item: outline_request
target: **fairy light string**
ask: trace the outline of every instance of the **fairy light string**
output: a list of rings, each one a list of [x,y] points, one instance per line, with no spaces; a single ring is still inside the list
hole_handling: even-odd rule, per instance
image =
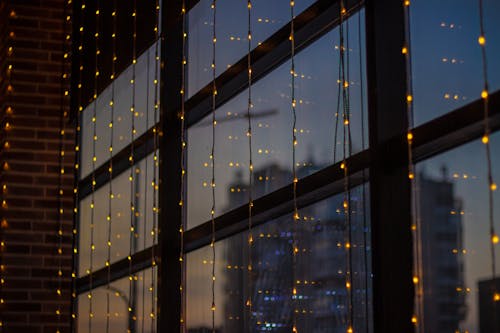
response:
[[[110,73],[111,89],[111,98],[109,102],[110,111],[110,120],[108,125],[110,136],[109,147],[108,149],[109,153],[108,172],[109,176],[108,181],[108,210],[106,218],[107,222],[107,258],[105,264],[107,269],[106,286],[107,290],[106,295],[106,333],[109,333],[110,329],[110,321],[111,313],[110,309],[111,279],[111,260],[112,238],[112,226],[113,218],[112,209],[114,197],[112,179],[113,181],[113,164],[114,124],[115,98],[116,60],[117,61],[116,47],[117,29],[117,0],[113,0],[112,19],[112,31],[111,36],[112,44],[111,75]]]
[[[95,24],[95,64],[94,83],[92,117],[92,131],[93,135],[92,146],[92,159],[91,182],[92,180],[91,189],[91,202],[90,207],[91,211],[90,222],[90,240],[89,263],[88,276],[89,274],[89,291],[88,295],[89,303],[89,312],[88,331],[92,333],[92,320],[94,316],[93,309],[93,265],[95,248],[94,239],[95,215],[95,202],[96,180],[95,174],[97,161],[96,148],[98,138],[97,135],[97,126],[96,122],[97,114],[97,99],[98,91],[99,65],[99,57],[100,53],[99,44],[99,29],[100,13],[99,0],[96,1],[95,19],[96,23]]]
[[[297,120],[296,109],[295,86],[295,79],[296,75],[295,70],[295,31],[294,20],[295,16],[294,12],[295,0],[290,0],[290,36],[289,36],[291,51],[291,67],[290,71],[291,77],[291,100],[292,122],[292,173],[293,181],[292,185],[293,199],[293,220],[292,243],[292,308],[293,312],[292,317],[292,332],[297,333],[297,317],[298,313],[297,290],[298,286],[297,277],[297,257],[299,252],[297,236],[297,225],[300,219],[299,214],[297,200],[297,189],[298,181],[296,169],[296,147],[298,143],[296,133],[297,133],[296,124]]]
[[[55,312],[57,317],[56,329],[56,333],[60,333],[61,329],[61,319],[64,302],[62,290],[63,278],[63,248],[64,236],[63,232],[64,220],[64,196],[63,179],[65,172],[65,157],[66,153],[64,148],[66,135],[66,123],[68,114],[66,110],[66,104],[69,91],[67,87],[69,76],[67,72],[67,66],[69,55],[67,48],[70,40],[70,36],[68,32],[68,23],[70,25],[71,17],[68,13],[68,9],[71,3],[71,0],[65,3],[63,11],[63,32],[62,49],[63,57],[61,63],[61,87],[59,125],[60,132],[59,135],[59,153],[58,200],[58,204],[57,211],[58,215],[57,242],[57,246],[58,268],[56,274],[57,283],[56,292],[58,302],[57,307]]]
[[[76,290],[77,268],[79,257],[79,253],[77,245],[79,210],[79,200],[78,183],[80,176],[80,165],[81,155],[80,150],[81,128],[81,120],[83,109],[82,100],[82,81],[84,68],[82,59],[83,59],[84,22],[86,5],[84,0],[82,0],[79,16],[80,25],[78,29],[79,33],[79,43],[77,48],[78,60],[79,64],[78,71],[78,79],[76,95],[77,95],[77,113],[75,117],[75,146],[74,150],[75,154],[74,171],[74,177],[73,200],[74,204],[73,211],[73,216],[72,245],[73,249],[72,256],[71,289],[72,308],[71,318],[73,328],[76,324],[77,314],[75,313],[76,307],[76,302],[77,294]],[[69,4],[72,0],[68,0]]]
[[[344,238],[346,259],[345,268],[345,279],[347,311],[346,318],[347,333],[353,333],[353,294],[352,290],[353,286],[352,273],[352,229],[350,177],[347,159],[352,153],[350,114],[349,67],[349,48],[348,44],[349,40],[349,25],[347,21],[347,11],[343,1],[340,1],[340,12],[339,31],[340,43],[339,47],[340,55],[340,78],[342,106],[343,132],[343,159],[340,167],[343,171],[344,179],[344,195],[343,202],[345,229]]]
[[[212,322],[212,333],[216,333],[215,324],[215,313],[216,309],[215,296],[215,282],[216,278],[215,274],[216,262],[215,235],[215,212],[216,208],[215,187],[216,186],[215,179],[215,150],[216,116],[216,98],[217,94],[216,77],[216,41],[217,43],[216,34],[216,0],[213,0],[211,5],[213,17],[212,28],[212,62],[211,66],[212,70],[212,101],[211,105],[212,109],[212,140],[210,157],[211,161],[211,187],[212,205],[210,215],[211,213],[211,241],[210,246],[212,250],[212,260],[211,283],[212,302],[211,306]]]
[[[252,0],[247,0],[248,18],[248,33],[247,40],[248,38],[247,60],[248,82],[248,92],[247,113],[248,127],[247,132],[249,156],[248,205],[248,247],[247,270],[248,276],[247,289],[247,296],[246,305],[248,308],[248,324],[250,328],[252,328],[253,304],[253,273],[252,275],[253,267],[252,255],[253,239],[252,222],[253,200],[253,176],[252,131],[252,115],[251,111],[253,107],[252,100],[252,60],[251,56],[252,42],[252,26],[251,22],[252,16]]]
[[[9,32],[9,38],[11,42],[7,44],[6,56],[7,60],[6,75],[7,86],[6,87],[7,105],[5,111],[5,115],[7,119],[3,125],[3,129],[6,137],[7,138],[3,144],[3,149],[7,151],[10,147],[10,144],[8,140],[8,136],[6,133],[12,129],[11,117],[13,113],[12,97],[14,90],[12,83],[12,75],[14,64],[8,60],[14,53],[14,45],[13,40],[15,36],[14,32]],[[3,260],[3,256],[0,255],[0,307],[3,308],[6,302],[3,289],[6,282],[6,266]],[[6,217],[2,217],[0,227],[0,254],[6,250],[7,245],[3,230],[8,228],[9,223]],[[2,192],[1,207],[2,211],[8,211],[8,202],[6,197],[8,192],[8,185],[5,181],[2,185]],[[4,173],[9,171],[10,167],[7,161],[2,161],[2,168]],[[0,312],[0,332],[3,332],[4,326],[4,321],[3,312]],[[10,19],[15,19],[17,15],[14,9],[11,9],[8,15]]]
[[[151,278],[150,293],[151,307],[150,314],[151,322],[150,331],[155,332],[156,306],[155,292],[156,284],[156,276],[155,272],[156,262],[156,256],[155,247],[157,231],[158,211],[158,186],[157,182],[158,162],[157,149],[158,151],[158,122],[159,101],[158,97],[159,81],[158,73],[159,69],[159,31],[160,9],[160,5],[159,0],[156,0],[155,7],[155,24],[154,28],[155,36],[155,59],[154,78],[153,82],[154,86],[153,132],[153,179],[151,184],[153,193],[152,216],[152,223],[151,236],[152,246],[151,269]]]
[[[137,52],[136,48],[137,40],[137,1],[133,0],[133,7],[131,15],[133,23],[132,42],[132,77],[130,81],[132,94],[130,112],[131,121],[130,134],[131,136],[130,143],[129,167],[130,171],[129,175],[130,189],[130,210],[129,241],[128,268],[129,289],[128,306],[128,315],[133,319],[128,321],[128,330],[131,331],[134,329],[136,317],[135,315],[134,292],[134,282],[135,278],[132,268],[132,256],[134,252],[135,239],[136,235],[136,221],[138,213],[138,208],[135,203],[137,197],[136,188],[136,182],[135,175],[140,172],[138,168],[136,170],[135,161],[135,152],[134,143],[136,131],[135,125],[136,127],[135,119],[138,114],[136,107],[136,74]]]
[[[497,189],[497,185],[494,181],[493,177],[492,168],[491,147],[490,136],[491,130],[489,120],[489,86],[487,68],[486,39],[484,24],[484,5],[482,0],[478,0],[479,12],[480,36],[479,34],[478,40],[481,50],[482,71],[483,81],[483,89],[481,93],[481,97],[483,101],[484,123],[484,134],[482,138],[482,142],[485,147],[487,166],[488,196],[489,240],[490,246],[491,266],[492,280],[494,281],[497,275],[496,270],[496,259],[495,246],[499,243],[500,239],[495,230],[494,217],[494,193]],[[494,302],[500,302],[500,291],[495,289],[492,297]]]
[[[410,321],[415,325],[418,332],[424,332],[423,309],[423,288],[422,269],[420,225],[420,221],[418,217],[419,205],[419,201],[417,195],[417,178],[415,174],[415,167],[413,161],[413,154],[412,147],[414,139],[414,135],[412,131],[413,123],[413,95],[412,72],[411,47],[410,0],[403,0],[404,20],[405,29],[404,40],[404,44],[401,50],[402,55],[405,57],[406,75],[406,110],[408,122],[406,138],[407,144],[408,168],[408,176],[411,186],[412,207],[411,214],[411,228],[413,236],[414,250],[415,258],[413,266],[413,274],[412,281],[414,285],[416,296],[417,296],[414,313]]]
[[[179,204],[181,212],[180,217],[179,233],[180,243],[180,251],[179,255],[180,273],[181,274],[179,290],[181,303],[180,308],[180,331],[181,333],[185,331],[184,308],[185,310],[184,293],[185,270],[184,249],[184,234],[186,218],[184,204],[185,196],[186,158],[185,159],[187,146],[185,123],[186,77],[187,55],[186,51],[187,43],[187,32],[186,21],[187,17],[185,0],[182,0],[181,16],[182,18],[182,48],[181,71],[181,80],[180,97],[181,101],[180,122],[180,128],[181,132],[180,139],[180,159],[181,169],[179,194],[180,192]]]

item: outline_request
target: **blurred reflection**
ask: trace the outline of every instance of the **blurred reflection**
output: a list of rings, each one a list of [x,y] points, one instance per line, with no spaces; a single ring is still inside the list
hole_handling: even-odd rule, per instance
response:
[[[337,28],[304,50],[296,56],[297,137],[298,141],[296,162],[302,177],[310,174],[343,158],[338,152],[334,161],[334,148],[342,152],[342,120],[336,137],[337,119],[335,115],[338,101],[338,84],[339,38]],[[262,196],[291,182],[292,150],[292,117],[290,103],[290,64],[287,62],[255,84],[252,91],[253,97],[252,121],[253,159],[256,178],[255,183],[259,185],[254,197]],[[217,203],[216,214],[218,215],[236,207],[236,202],[232,197],[246,191],[244,182],[248,180],[248,150],[246,109],[248,96],[246,90],[216,110],[215,178]],[[210,197],[211,162],[210,158],[211,144],[211,114],[188,130],[188,229],[210,219],[211,202],[206,199]],[[358,15],[364,20],[364,11],[348,20],[351,37],[350,88],[352,141],[354,154],[362,149],[362,133],[368,134],[366,126],[362,126],[361,106],[362,90],[360,84],[360,61],[364,62],[364,53],[360,53],[358,46]]]
[[[136,71],[135,123],[136,133],[136,139],[154,124],[154,98],[155,44],[137,58]],[[114,99],[113,140],[113,150],[115,154],[130,143],[131,123],[132,86],[130,82],[132,78],[132,67],[130,66],[116,78],[114,82],[115,86]],[[96,168],[109,159],[109,145],[111,141],[109,126],[111,115],[111,108],[109,104],[112,96],[112,88],[110,84],[97,98],[96,123],[96,133],[97,137],[96,146]],[[91,102],[85,109],[82,114],[81,163],[81,179],[92,172],[92,154],[93,128],[92,119],[95,102]]]
[[[126,332],[129,327],[131,328],[130,333],[140,332],[143,333],[151,333],[156,332],[156,321],[151,315],[151,313],[156,313],[156,309],[152,307],[156,302],[151,301],[156,298],[156,287],[152,288],[152,279],[156,280],[156,270],[148,269],[135,274],[132,286],[129,282],[128,277],[112,282],[109,287],[105,286],[97,288],[92,291],[92,310],[93,316],[91,322],[91,328],[92,332],[106,332],[106,328],[107,306],[109,297],[110,314],[109,321],[109,332]],[[90,302],[85,292],[78,297],[78,333],[82,333],[89,332]],[[133,311],[128,311],[129,305]]]
[[[220,74],[243,57],[248,51],[248,11],[246,1],[218,0],[217,5],[216,32],[217,36],[216,69],[216,75]],[[194,94],[211,80],[211,57],[204,56],[212,53],[212,30],[213,12],[211,8],[211,0],[202,0],[188,13],[189,27],[188,50],[188,97]],[[290,0],[252,0],[252,39],[253,47],[257,46],[290,21]],[[312,0],[295,0],[295,13],[300,13],[315,1]]]
[[[412,55],[415,119],[415,126],[419,125],[480,98],[483,85],[481,51],[477,40],[480,34],[479,27],[479,20],[478,1],[462,0],[424,0],[412,2],[411,8],[411,23]],[[491,92],[500,89],[500,30],[498,26],[500,19],[500,2],[496,0],[484,0],[485,29],[487,42],[486,47],[488,62],[488,76]]]
[[[480,141],[475,141],[416,165],[419,171],[418,190],[418,202],[421,222],[420,243],[423,273],[422,279],[424,315],[423,328],[426,333],[459,332],[484,333],[499,332],[500,324],[495,329],[492,322],[500,317],[500,303],[495,301],[492,286],[490,243],[488,213],[488,183],[486,177],[486,168],[484,146]],[[500,177],[500,155],[493,154],[494,177]],[[500,132],[491,136],[491,144],[494,152],[500,147]],[[495,222],[497,230],[500,226],[497,207],[500,207],[500,196],[494,192],[494,203],[497,216]],[[500,265],[500,260],[497,255],[496,266]]]
[[[293,222],[291,215],[287,215],[255,228],[253,232],[254,242],[252,249],[253,272],[251,276],[253,313],[249,316],[245,302],[248,296],[249,275],[246,270],[248,258],[247,233],[238,234],[216,244],[216,302],[217,306],[216,319],[218,332],[290,332],[292,317],[292,258],[291,249]],[[347,253],[344,246],[347,232],[342,204],[342,194],[301,209],[301,219],[297,227],[297,237],[300,250],[295,271],[297,283],[298,332],[346,332],[348,311],[345,273]],[[354,332],[368,332],[372,317],[370,272],[369,217],[364,215],[365,208],[362,187],[352,191],[352,255]],[[210,327],[211,313],[211,291],[210,287],[211,249],[207,247],[189,254],[187,265],[187,323],[189,332],[203,332],[203,328]],[[244,197],[235,197],[239,204],[243,203]],[[369,200],[366,192],[365,201]]]
[[[146,167],[146,158],[136,164],[136,176],[134,177],[135,203],[136,210],[134,219],[135,231],[132,241],[132,253],[137,252],[152,245],[151,233],[153,226],[153,189],[151,185],[153,178],[153,155],[148,155]],[[130,247],[130,195],[129,169],[114,178],[112,184],[114,197],[111,202],[111,263],[115,262],[128,256]],[[107,259],[108,221],[109,188],[107,184],[95,191],[94,218],[94,242],[95,248],[93,256],[93,271],[103,268]],[[79,242],[79,276],[88,274],[91,242],[90,237],[91,207],[91,194],[80,201]]]

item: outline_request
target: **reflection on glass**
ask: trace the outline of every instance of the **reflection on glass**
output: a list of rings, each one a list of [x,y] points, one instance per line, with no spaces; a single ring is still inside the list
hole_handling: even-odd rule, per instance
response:
[[[420,233],[420,252],[423,275],[422,283],[424,319],[423,328],[426,333],[456,332],[497,332],[500,326],[493,330],[491,319],[487,320],[487,314],[493,314],[493,319],[498,321],[500,305],[494,299],[491,288],[492,282],[488,209],[488,186],[484,147],[480,140],[455,149],[421,163],[416,167],[419,173],[418,186],[418,202],[421,222]],[[500,177],[500,155],[493,154],[494,177]],[[491,143],[494,152],[500,146],[500,134],[491,135]],[[494,208],[500,207],[500,196],[494,192]],[[497,209],[496,228],[500,228]],[[500,281],[497,277],[496,287],[500,289]],[[489,295],[481,300],[480,295],[485,293]],[[499,267],[500,261],[498,256],[495,264]]]
[[[211,0],[202,0],[189,11],[188,18],[189,22],[188,55],[188,97],[194,94],[209,82],[212,78],[211,62],[212,46],[212,33],[213,11],[211,7]],[[220,0],[217,3],[216,33],[217,37],[216,68],[216,75],[220,74],[243,57],[248,52],[248,10],[246,1]],[[276,0],[272,1],[262,0],[252,0],[252,39],[253,47],[257,46],[290,21],[290,0]],[[312,0],[295,0],[295,12],[297,15],[315,1]]]
[[[130,285],[128,277],[112,282],[109,287],[107,285],[97,288],[92,291],[92,309],[91,332],[106,332],[107,300],[109,296],[110,313],[109,322],[109,332],[127,332],[127,328],[131,327],[130,333],[138,332],[151,333],[156,331],[156,321],[155,316],[151,316],[151,313],[156,314],[156,287],[152,287],[152,281],[156,281],[156,270],[148,269],[135,274],[133,283]],[[78,333],[90,332],[89,328],[90,308],[90,302],[87,292],[78,296]],[[132,311],[128,311],[130,305]]]
[[[277,332],[291,332],[293,307],[291,290],[293,277],[291,245],[294,229],[292,215],[286,215],[253,229],[254,244],[252,248],[253,273],[251,277],[253,313],[250,318],[245,302],[248,297],[249,289],[247,232],[236,235],[216,243],[216,326],[219,333],[272,331]],[[297,281],[297,313],[298,331],[312,333],[324,332],[345,333],[347,328],[348,303],[346,285],[346,251],[347,231],[343,207],[343,194],[316,203],[300,210],[301,218],[296,227],[296,236],[299,248],[295,273]],[[356,188],[352,193],[352,236],[351,240],[352,268],[352,295],[354,332],[370,332],[372,319],[370,269],[369,217],[364,214],[369,209],[364,205],[369,201],[367,191],[364,196],[361,188]],[[187,259],[187,324],[189,332],[200,332],[211,326],[211,247],[206,247],[188,254]]]
[[[133,249],[132,253],[137,252],[152,245],[151,233],[153,226],[153,196],[154,192],[151,184],[153,180],[153,156],[149,154],[147,158],[136,164],[136,174],[134,181],[136,216],[134,220],[135,228],[135,236],[132,243]],[[131,188],[129,178],[129,169],[112,180],[113,196],[111,208],[111,263],[115,262],[128,256],[130,247],[130,202]],[[107,183],[95,192],[94,217],[94,228],[93,233],[95,250],[93,256],[93,271],[103,268],[107,259],[108,220],[107,222],[109,199],[109,188]],[[79,276],[88,274],[90,259],[90,250],[91,194],[80,201],[79,248]]]
[[[135,85],[135,123],[136,133],[136,139],[154,124],[154,101],[155,87],[154,83],[155,59],[155,44],[137,58]],[[129,67],[115,79],[113,133],[113,152],[116,153],[129,144],[131,137],[131,114],[130,110],[132,102],[132,67]],[[110,85],[97,97],[96,122],[96,134],[97,138],[96,145],[96,168],[109,159],[110,132],[109,127],[111,115],[110,103],[112,94],[112,86]],[[92,119],[95,102],[91,102],[82,113],[81,172],[81,179],[92,172],[93,126]]]
[[[336,28],[296,56],[297,137],[296,160],[299,177],[303,177],[342,159],[342,119],[336,116],[339,90],[338,79],[339,49],[339,36]],[[287,62],[253,86],[252,132],[255,185],[254,198],[262,196],[291,182],[292,152],[292,118],[290,90],[290,63]],[[248,171],[247,107],[247,92],[242,92],[216,111],[215,173],[217,205],[216,214],[220,214],[242,204],[247,191]],[[206,198],[210,198],[211,162],[211,114],[188,130],[188,228],[192,227],[209,220],[211,204]],[[365,59],[358,49],[358,19],[364,20],[364,11],[349,19],[350,39],[350,94],[351,132],[354,153],[362,150],[362,132],[367,133],[367,126],[362,126],[361,108],[360,61]]]
[[[477,41],[480,34],[479,27],[479,20],[478,1],[460,0],[424,0],[412,2],[411,11],[411,28],[415,122],[415,126],[419,125],[480,98],[480,94],[483,88],[482,64],[480,47]],[[488,61],[488,74],[490,82],[490,90],[494,91],[500,89],[500,31],[499,27],[500,17],[500,2],[496,0],[484,0],[485,28],[487,42],[486,46]]]

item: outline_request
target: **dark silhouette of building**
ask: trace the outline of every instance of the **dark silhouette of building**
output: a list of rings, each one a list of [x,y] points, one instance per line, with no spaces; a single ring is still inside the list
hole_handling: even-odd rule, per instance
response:
[[[426,209],[420,209],[421,226],[420,235],[420,247],[423,269],[423,325],[426,333],[452,333],[459,330],[460,322],[466,318],[466,297],[467,291],[464,285],[464,256],[462,219],[463,209],[461,200],[455,197],[454,184],[447,179],[447,170],[444,166],[442,179],[434,179],[421,172],[419,179],[419,188],[417,202]]]
[[[225,300],[224,311],[225,315],[224,332],[258,332],[262,331],[289,332],[292,326],[293,310],[297,311],[297,324],[299,331],[320,333],[324,332],[345,333],[347,326],[346,318],[348,313],[345,270],[346,266],[346,231],[345,218],[342,206],[343,200],[342,196],[335,196],[300,210],[300,220],[294,228],[292,217],[287,215],[268,222],[264,225],[253,229],[252,261],[253,265],[251,280],[247,270],[248,255],[247,234],[234,236],[227,240],[225,259],[227,265],[225,275]],[[357,236],[352,239],[353,262],[358,263],[352,267],[353,277],[353,305],[359,318],[355,318],[357,330],[365,332],[367,315],[365,311],[366,294],[366,278],[364,262],[365,249],[361,235],[366,231],[362,227],[362,214],[352,220],[352,234]],[[279,185],[269,183],[278,182],[281,187],[292,181],[292,172],[274,164],[255,171],[254,176],[254,198],[265,194],[267,187]],[[240,191],[229,191],[229,203],[232,207],[248,203],[248,185],[241,178],[241,173],[229,187]],[[294,229],[296,231],[299,250],[295,270],[297,293],[294,307],[291,290],[293,275],[291,247]],[[353,191],[351,206],[354,212],[363,212],[360,191]],[[245,309],[245,303],[248,298],[249,282],[252,287],[252,318]],[[298,170],[298,174],[315,172],[311,168],[312,163]]]
[[[478,282],[478,287],[479,291],[478,295],[479,311],[479,333],[499,333],[500,331],[500,278],[496,278],[494,279],[483,280]]]

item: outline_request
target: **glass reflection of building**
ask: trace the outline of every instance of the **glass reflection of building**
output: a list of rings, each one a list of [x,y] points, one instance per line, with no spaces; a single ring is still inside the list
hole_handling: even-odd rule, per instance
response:
[[[288,215],[274,220],[264,227],[253,228],[254,242],[252,248],[253,271],[250,283],[247,268],[248,257],[247,234],[243,234],[230,238],[225,248],[224,258],[226,265],[224,290],[225,296],[224,312],[226,317],[224,332],[257,332],[261,331],[290,332],[294,308],[291,293],[293,275],[291,247],[294,229],[292,217]],[[296,227],[299,250],[295,271],[298,289],[296,308],[298,329],[305,332],[345,332],[347,327],[346,318],[348,312],[345,270],[346,266],[346,225],[342,206],[343,198],[338,196],[308,207],[300,209],[300,221]],[[359,263],[363,263],[364,255],[363,235],[362,218],[353,217],[357,213],[363,211],[363,204],[359,190],[353,190],[351,207],[353,211],[352,234],[357,236],[352,239],[353,257]],[[262,193],[269,182],[287,183],[292,177],[291,171],[272,164],[254,172],[254,191],[257,196]],[[366,303],[365,267],[359,264],[352,267],[354,279],[353,306],[361,309]],[[240,206],[248,202],[248,184],[239,173],[229,188],[229,205]],[[248,318],[249,314],[244,310],[249,290],[248,285],[252,285],[252,318]],[[299,176],[316,170],[312,161],[298,170]],[[365,319],[355,320],[357,330],[366,331]]]
[[[461,321],[465,319],[467,310],[465,302],[468,290],[464,282],[464,255],[466,251],[463,242],[463,236],[462,215],[464,214],[462,201],[455,197],[455,191],[454,184],[448,180],[447,171],[443,166],[442,171],[442,179],[434,179],[422,172],[419,181],[419,190],[418,199],[421,206],[426,208],[420,210],[421,224],[421,251],[423,267],[423,277],[424,321],[425,333],[455,332],[459,330]]]

